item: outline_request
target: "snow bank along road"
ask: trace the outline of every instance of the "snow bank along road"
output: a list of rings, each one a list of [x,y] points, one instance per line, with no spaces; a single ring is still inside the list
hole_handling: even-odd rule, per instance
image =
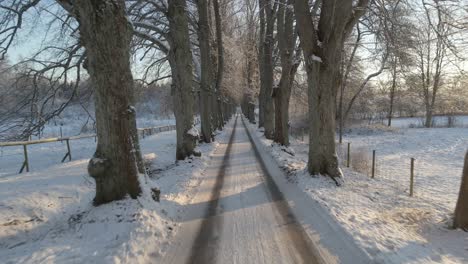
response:
[[[245,127],[239,125],[236,117],[229,143],[220,145],[214,154],[210,165],[206,169],[203,182],[183,218],[181,228],[175,237],[174,244],[165,255],[160,263],[312,263],[333,263],[338,261],[332,258],[327,260],[315,245],[301,223],[297,220],[287,201],[273,179],[269,174]]]

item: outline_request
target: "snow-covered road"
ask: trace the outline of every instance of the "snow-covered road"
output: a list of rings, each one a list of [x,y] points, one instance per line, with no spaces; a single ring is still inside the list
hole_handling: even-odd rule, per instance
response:
[[[272,180],[265,171],[256,156],[252,145],[242,124],[236,125],[229,141],[219,146],[204,176],[204,180],[188,209],[182,225],[174,244],[166,255],[166,259],[161,263],[314,263],[320,263],[311,241],[292,213],[287,202]]]

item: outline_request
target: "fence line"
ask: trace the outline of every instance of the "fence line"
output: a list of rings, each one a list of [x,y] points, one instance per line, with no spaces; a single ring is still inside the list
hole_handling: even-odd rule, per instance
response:
[[[28,173],[29,171],[29,165],[28,152],[27,145],[42,144],[56,142],[66,142],[67,151],[65,155],[61,160],[62,164],[67,158],[70,162],[72,158],[71,153],[70,140],[77,140],[89,138],[96,138],[96,134],[91,134],[89,135],[82,135],[66,137],[58,137],[26,141],[4,142],[0,142],[0,147],[4,147],[23,146],[23,152],[24,160],[20,169],[18,173],[22,173],[25,168]],[[167,126],[162,126],[143,128],[138,129],[138,133],[139,137],[145,138],[147,136],[167,131],[175,130],[176,126],[174,125]]]
[[[401,182],[401,178],[396,176],[394,171],[385,164],[383,160],[378,158],[378,152],[374,149],[362,146],[357,147],[353,146],[352,142],[345,142],[341,143],[336,142],[336,151],[340,164],[340,166],[347,167],[352,170],[366,175],[373,179],[382,179],[391,182],[396,188],[412,197],[415,192],[416,169],[415,164],[416,159],[410,156],[403,166],[398,166],[399,168],[404,167],[405,169],[397,171],[404,173],[402,174],[407,176],[407,181],[404,183]],[[307,144],[308,132],[305,128],[290,127],[290,136],[299,142]]]
[[[381,159],[378,159],[378,153],[375,149],[371,149],[364,147],[353,148],[351,142],[346,143],[337,143],[337,154],[342,166],[344,161],[346,161],[346,166],[352,170],[366,175],[373,179],[380,178],[394,183],[396,187],[402,187],[402,183],[400,178],[393,175],[395,172],[389,172],[392,170],[385,168],[384,163]],[[415,158],[410,157],[407,164],[410,165],[404,170],[397,170],[407,175],[408,183],[404,189],[404,192],[406,192],[412,197],[414,193],[415,165]]]

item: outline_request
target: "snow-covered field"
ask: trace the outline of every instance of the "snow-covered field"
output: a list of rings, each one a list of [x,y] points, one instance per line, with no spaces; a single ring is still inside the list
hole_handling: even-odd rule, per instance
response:
[[[270,146],[271,152],[281,167],[289,172],[289,180],[295,183],[307,194],[321,203],[359,244],[363,249],[379,263],[468,263],[468,233],[450,229],[452,214],[459,188],[464,154],[468,146],[468,128],[438,128],[434,129],[355,129],[345,137],[344,142],[352,142],[352,149],[358,149],[369,154],[362,156],[370,158],[372,149],[376,150],[378,163],[376,179],[372,179],[367,175],[344,168],[345,184],[338,188],[333,181],[325,177],[319,176],[311,177],[306,171],[308,146],[303,142],[294,139],[288,151],[266,139],[257,130],[257,134],[265,145]],[[410,157],[415,157],[415,197],[408,197]]]
[[[392,127],[399,128],[412,128],[423,127],[424,121],[425,121],[424,117],[403,117],[397,118],[392,119]],[[464,115],[456,115],[452,117],[453,127],[468,128],[468,116]],[[447,116],[435,116],[433,119],[434,127],[447,127],[449,122]],[[382,121],[387,125],[387,120]]]
[[[65,119],[60,119],[55,122],[51,122],[45,126],[42,132],[41,136],[42,138],[53,137],[58,137],[61,135],[64,137],[77,135],[82,134],[90,134],[95,132],[92,126],[92,121],[88,121],[82,116],[72,116]],[[159,126],[175,125],[175,119],[156,119],[150,116],[142,116],[137,118],[137,128],[145,128]],[[37,135],[32,138],[37,140]]]
[[[61,136],[66,137],[87,134],[91,134],[95,132],[94,123],[94,116],[93,107],[89,107],[89,110],[84,108],[79,105],[70,105],[58,116],[54,117],[46,123],[41,131],[41,135],[40,138],[59,137]],[[145,112],[137,112],[136,122],[138,128],[145,128],[159,126],[175,125],[175,120],[174,116],[167,116],[157,115],[147,111]],[[20,134],[20,131],[16,130],[3,131],[0,135],[0,140]],[[39,139],[38,135],[33,135],[31,139]]]
[[[165,251],[168,241],[177,230],[179,216],[185,204],[191,200],[191,192],[200,182],[202,173],[217,143],[199,145],[203,157],[190,159],[174,164],[175,154],[175,131],[150,136],[142,140],[142,150],[146,159],[151,162],[151,178],[140,178],[146,188],[143,196],[137,200],[127,199],[96,207],[91,205],[94,194],[94,181],[87,176],[86,166],[95,146],[94,139],[88,139],[72,146],[73,161],[59,164],[57,159],[64,155],[61,142],[31,150],[32,172],[19,175],[3,167],[17,169],[18,164],[10,160],[0,164],[2,171],[0,178],[0,263],[137,263],[146,262]],[[162,191],[160,204],[153,202],[148,191],[149,186],[159,186]],[[218,137],[223,139],[223,133]]]

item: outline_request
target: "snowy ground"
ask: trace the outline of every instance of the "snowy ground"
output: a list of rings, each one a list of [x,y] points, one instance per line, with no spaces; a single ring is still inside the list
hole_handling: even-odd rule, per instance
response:
[[[359,244],[363,249],[379,263],[468,263],[468,234],[462,231],[449,229],[459,187],[464,153],[467,148],[468,130],[460,128],[438,129],[356,129],[344,138],[345,142],[351,141],[353,150],[359,149],[358,153],[368,153],[357,156],[370,158],[372,149],[376,149],[378,163],[376,179],[372,179],[367,175],[344,168],[345,184],[341,187],[336,187],[335,183],[329,179],[321,176],[311,177],[305,170],[308,152],[306,143],[294,139],[290,148],[286,149],[274,144],[262,136],[261,132],[257,131],[257,135],[270,150],[279,165],[289,172],[289,180],[295,183],[307,194],[321,203]],[[409,197],[409,160],[412,156],[416,159],[415,197]]]
[[[88,160],[95,146],[94,139],[84,140],[72,146],[73,161],[60,164],[56,160],[63,155],[63,144],[57,143],[31,151],[32,172],[19,175],[7,170],[0,175],[0,258],[2,263],[136,263],[149,262],[167,249],[168,241],[177,229],[177,219],[185,204],[191,199],[191,192],[200,182],[200,176],[218,143],[202,144],[199,148],[203,155],[199,158],[195,158],[174,164],[175,152],[175,131],[155,135],[142,140],[142,149],[146,159],[151,162],[151,178],[141,179],[146,182],[145,186],[159,186],[162,191],[160,203],[153,203],[147,192],[138,200],[126,199],[97,207],[93,207],[91,203],[94,193],[94,183],[87,175],[86,168]],[[4,166],[16,169],[18,164],[10,160],[0,165],[3,171]],[[219,137],[223,139],[224,132]]]

